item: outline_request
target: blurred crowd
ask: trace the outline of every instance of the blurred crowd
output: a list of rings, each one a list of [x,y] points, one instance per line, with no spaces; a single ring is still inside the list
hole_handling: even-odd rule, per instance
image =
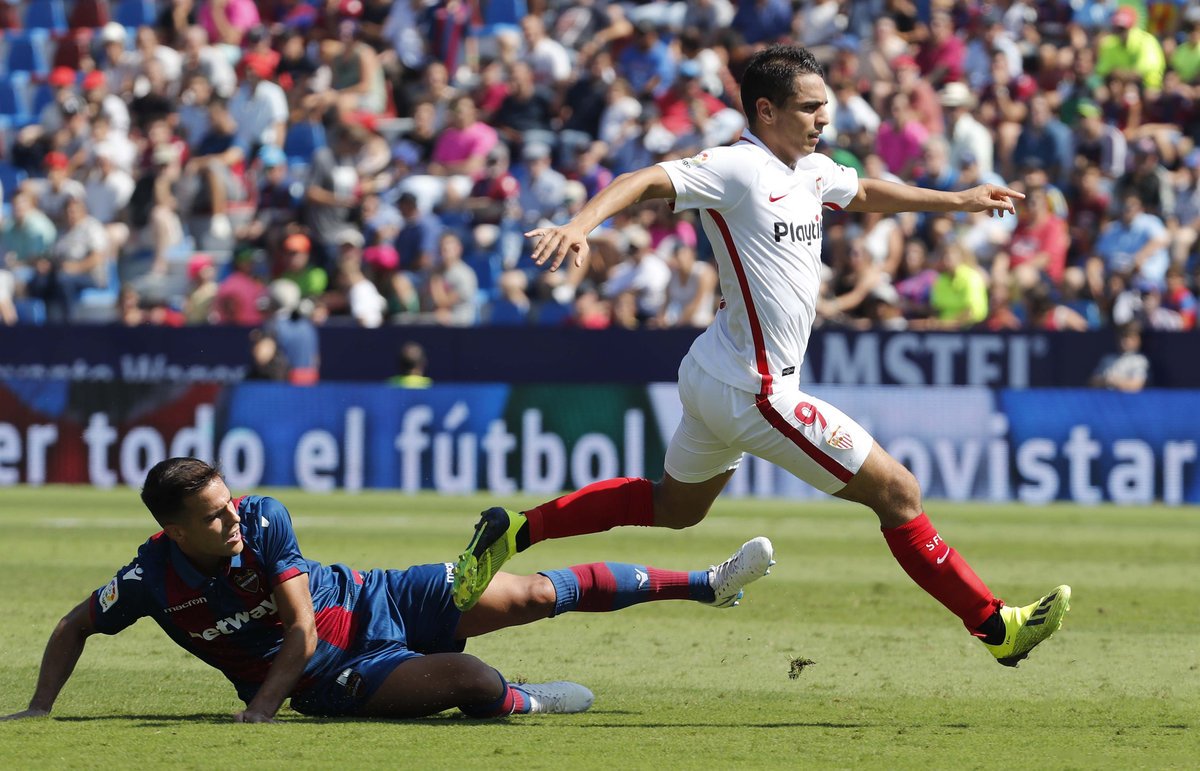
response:
[[[1185,0],[1135,3],[1089,0],[705,0],[616,3],[603,0],[8,0],[0,10],[0,171],[5,205],[0,233],[0,323],[79,322],[269,325],[264,347],[289,335],[285,324],[531,324],[634,328],[707,325],[721,299],[711,249],[694,213],[674,214],[665,202],[641,203],[596,230],[589,264],[551,273],[532,266],[525,230],[564,221],[620,173],[732,141],[745,129],[736,83],[750,55],[773,43],[808,46],[825,65],[831,118],[819,150],[866,175],[950,191],[992,181],[1024,191],[1017,216],[826,214],[819,323],[857,327],[1081,330],[1133,322],[1151,330],[1187,330],[1195,326],[1200,212],[1200,7]]]

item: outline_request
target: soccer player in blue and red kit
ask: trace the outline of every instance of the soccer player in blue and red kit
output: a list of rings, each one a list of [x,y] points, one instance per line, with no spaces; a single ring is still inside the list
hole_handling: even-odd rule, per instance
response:
[[[170,458],[149,471],[140,497],[163,529],[141,545],[136,558],[60,620],[47,645],[34,695],[28,709],[7,719],[48,715],[92,633],[116,634],[144,616],[151,618],[181,647],[225,674],[247,706],[233,717],[240,722],[270,722],[286,698],[302,714],[402,718],[424,716],[455,707],[472,716],[491,717],[534,712],[581,712],[592,705],[592,692],[573,682],[510,684],[494,669],[462,651],[468,638],[572,611],[608,612],[646,601],[688,599],[720,607],[735,605],[744,585],[765,575],[773,562],[768,539],[753,538],[725,563],[702,571],[678,572],[637,565],[597,563],[525,576],[500,573],[471,611],[459,612],[451,598],[452,563],[439,563],[398,570],[357,571],[341,564],[323,565],[302,557],[287,509],[275,499],[258,496],[233,497],[216,468],[195,458]]]

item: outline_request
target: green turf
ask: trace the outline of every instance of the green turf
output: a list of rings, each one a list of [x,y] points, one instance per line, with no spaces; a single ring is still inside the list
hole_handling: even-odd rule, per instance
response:
[[[750,535],[766,534],[775,542],[779,566],[733,611],[716,611],[683,603],[659,603],[612,614],[575,614],[474,640],[468,649],[515,679],[571,678],[591,686],[598,698],[590,713],[477,722],[451,715],[411,722],[309,720],[285,709],[277,725],[245,726],[228,722],[239,704],[226,680],[177,648],[148,620],[115,637],[93,637],[51,720],[0,723],[0,758],[6,768],[138,767],[645,768],[837,767],[848,768],[1194,768],[1200,755],[1200,602],[1200,509],[930,506],[942,532],[1001,596],[1025,604],[1061,581],[1074,586],[1073,606],[1062,631],[1015,670],[999,667],[950,615],[905,579],[865,511],[835,502],[795,504],[721,500],[705,523],[682,532],[629,529],[540,545],[509,563],[515,573],[608,559],[683,569],[719,562]],[[6,488],[0,492],[0,609],[0,715],[26,706],[45,639],[62,613],[112,576],[154,528],[130,489]],[[465,542],[484,499],[378,494],[315,496],[284,490],[306,556],[365,568],[450,560]],[[795,680],[787,677],[793,657],[814,660]]]

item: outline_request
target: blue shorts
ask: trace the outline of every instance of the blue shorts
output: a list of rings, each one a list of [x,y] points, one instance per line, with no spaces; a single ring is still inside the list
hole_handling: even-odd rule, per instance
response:
[[[407,660],[425,654],[463,651],[466,642],[454,638],[461,614],[452,601],[451,590],[452,563],[436,563],[399,570],[376,570],[363,572],[364,586],[356,611],[364,610],[365,628],[360,632],[361,647],[351,650],[331,671],[292,696],[291,705],[298,713],[316,716],[354,715],[373,695],[397,666]]]

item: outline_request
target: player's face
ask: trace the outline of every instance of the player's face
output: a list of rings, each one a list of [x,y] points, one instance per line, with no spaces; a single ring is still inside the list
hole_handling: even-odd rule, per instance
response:
[[[244,547],[240,526],[240,520],[229,490],[224,481],[217,477],[205,488],[188,499],[178,524],[170,526],[174,531],[169,533],[188,556],[199,562],[221,560],[239,554]]]
[[[801,158],[811,153],[816,149],[821,131],[830,122],[827,95],[823,78],[815,74],[805,74],[797,77],[794,92],[776,111],[775,130],[778,146],[786,152],[787,156],[784,160]]]

